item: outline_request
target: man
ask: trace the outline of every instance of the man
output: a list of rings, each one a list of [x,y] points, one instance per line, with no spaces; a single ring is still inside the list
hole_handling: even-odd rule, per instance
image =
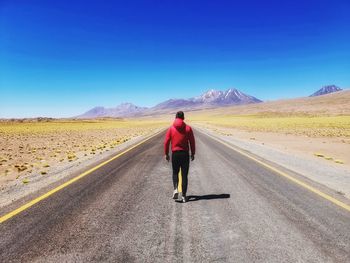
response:
[[[191,156],[191,162],[195,157],[195,141],[194,137],[193,132],[190,126],[186,125],[184,121],[184,113],[180,111],[176,113],[176,117],[174,122],[172,126],[167,131],[164,143],[164,148],[165,158],[168,162],[170,160],[169,153],[169,146],[171,141],[172,159],[173,181],[174,191],[173,195],[173,199],[178,199],[184,203],[187,201],[186,197],[188,181],[189,160]],[[183,195],[179,196],[178,189],[178,176],[180,168],[182,173],[182,194]],[[189,147],[191,150],[191,155],[189,153]]]

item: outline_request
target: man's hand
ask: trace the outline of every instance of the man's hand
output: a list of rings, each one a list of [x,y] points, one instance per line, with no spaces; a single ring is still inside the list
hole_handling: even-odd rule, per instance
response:
[[[191,161],[194,161],[195,157],[193,153],[191,156]]]
[[[165,155],[165,160],[169,162],[170,158],[170,156],[169,155]]]

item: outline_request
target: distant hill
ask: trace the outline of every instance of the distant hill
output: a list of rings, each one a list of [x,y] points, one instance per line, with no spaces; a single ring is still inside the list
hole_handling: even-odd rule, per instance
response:
[[[236,89],[229,89],[225,91],[215,90],[212,89],[197,97],[186,99],[170,99],[158,104],[152,108],[139,107],[130,103],[124,103],[114,108],[95,107],[75,118],[85,118],[116,117],[128,117],[164,113],[178,109],[187,110],[185,111],[207,108],[215,108],[233,105],[240,105],[263,102],[262,101],[252,96],[246,94]]]
[[[114,108],[106,108],[99,106],[100,107],[95,107],[86,112],[81,115],[80,115],[75,118],[80,118],[84,119],[106,117],[128,117],[137,115],[147,109],[147,108],[143,107],[139,107],[131,103],[123,103]]]
[[[343,90],[342,89],[334,85],[329,85],[325,86],[320,89],[314,93],[309,96],[310,97],[320,96],[323,95],[339,91]]]
[[[192,112],[191,115],[202,114],[208,115],[209,114],[220,116],[227,114],[234,115],[246,115],[257,114],[277,116],[282,115],[294,116],[303,115],[312,115],[310,116],[318,115],[322,116],[343,115],[350,115],[350,90],[344,90],[332,93],[321,96],[305,97],[290,99],[285,99],[245,105],[235,106],[222,108],[208,109]]]

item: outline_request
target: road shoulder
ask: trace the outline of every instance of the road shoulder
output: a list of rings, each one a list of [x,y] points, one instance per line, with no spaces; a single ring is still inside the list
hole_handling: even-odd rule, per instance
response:
[[[268,144],[268,146],[254,140],[245,140],[234,136],[234,133],[230,134],[229,136],[225,133],[220,132],[206,128],[195,126],[196,129],[229,143],[272,163],[274,163],[283,168],[283,167],[314,182],[325,186],[335,191],[339,195],[346,198],[348,201],[350,198],[350,170],[345,166],[334,167],[335,165],[326,163],[321,160],[304,156],[299,156],[294,153],[279,149]]]

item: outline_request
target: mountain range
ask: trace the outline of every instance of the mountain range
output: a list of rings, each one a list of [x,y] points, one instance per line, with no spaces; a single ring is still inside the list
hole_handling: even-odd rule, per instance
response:
[[[171,99],[163,102],[150,109],[154,110],[169,109],[173,109],[182,108],[187,110],[189,109],[206,108],[215,107],[219,107],[231,105],[238,105],[263,102],[262,101],[252,96],[245,94],[240,91],[236,89],[230,89],[223,91],[212,89],[208,91],[197,97],[186,99]]]
[[[91,118],[110,117],[128,117],[135,116],[141,113],[148,108],[143,107],[139,107],[131,103],[123,103],[113,108],[105,108],[101,106],[95,107],[93,108],[81,115],[77,116],[77,118]]]
[[[92,118],[109,117],[117,118],[118,117],[128,117],[168,113],[180,109],[185,111],[209,108],[218,108],[228,106],[258,103],[262,102],[262,101],[250,95],[248,95],[236,89],[232,88],[225,91],[211,89],[199,96],[187,99],[170,99],[149,108],[137,106],[131,103],[123,103],[113,108],[106,108],[101,106],[95,107],[80,115],[74,118],[81,118],[88,119]],[[313,97],[327,94],[343,90],[335,85],[329,85],[323,87],[308,97]]]
[[[138,107],[131,103],[124,103],[114,108],[95,107],[75,118],[88,118],[111,117],[127,117],[145,115],[150,115],[154,113],[159,113],[177,109],[188,110],[192,110],[206,108],[222,107],[232,105],[238,105],[263,102],[262,101],[252,96],[246,94],[236,89],[230,89],[223,91],[211,89],[199,96],[187,99],[170,99],[150,108]]]

